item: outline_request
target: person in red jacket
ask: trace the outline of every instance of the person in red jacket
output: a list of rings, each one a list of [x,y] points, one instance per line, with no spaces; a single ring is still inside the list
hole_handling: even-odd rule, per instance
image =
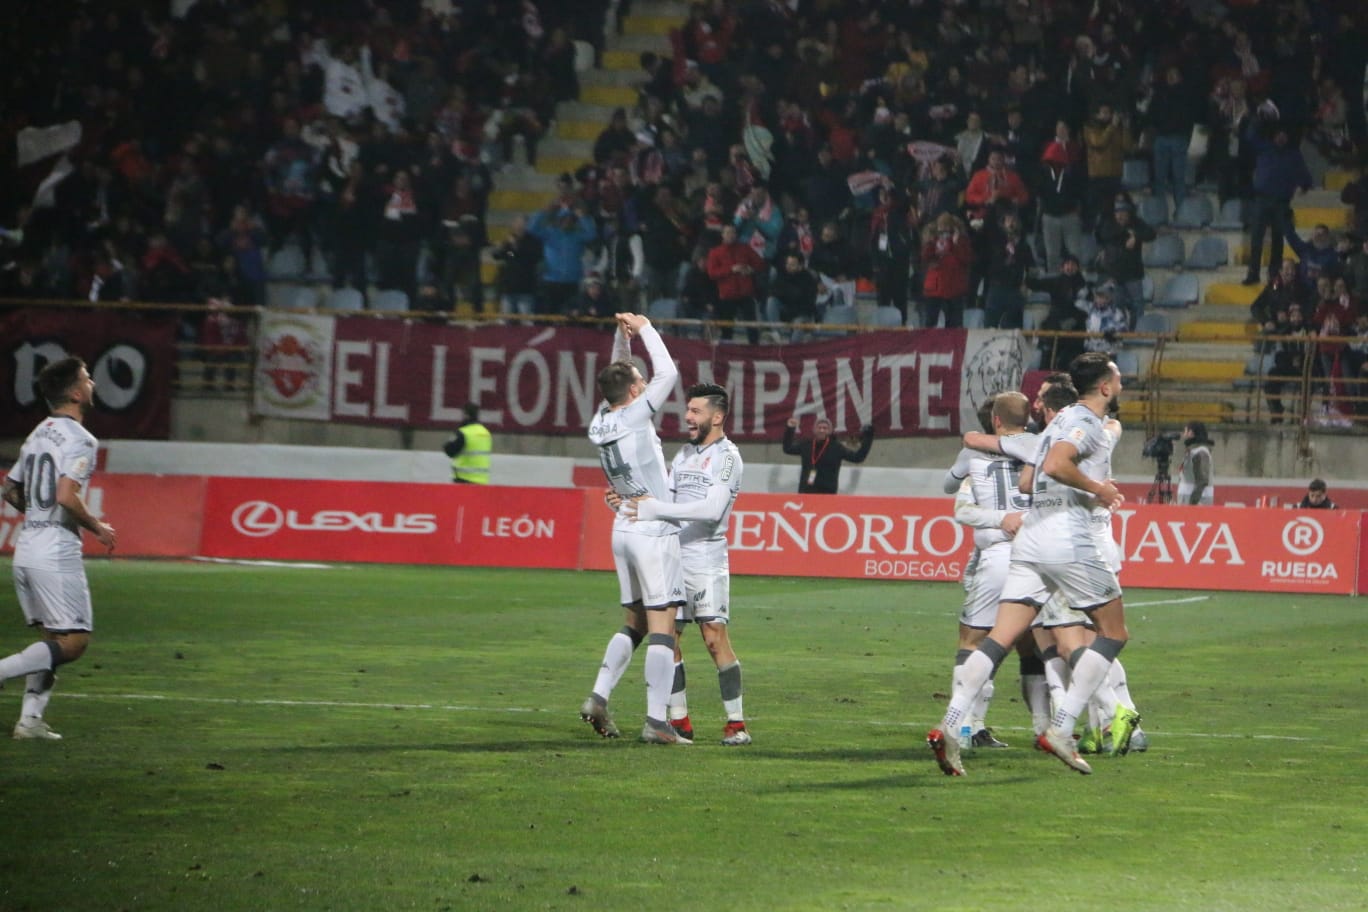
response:
[[[728,224],[722,228],[722,241],[709,252],[707,259],[707,273],[717,286],[717,312],[719,319],[724,321],[756,319],[757,275],[763,275],[766,268],[765,262],[749,245],[738,242],[736,226]],[[747,332],[752,344],[758,340],[758,330],[752,329]],[[735,327],[728,327],[727,338],[735,339]]]
[[[995,149],[988,156],[987,166],[973,174],[965,191],[965,203],[973,219],[995,220],[1004,206],[1009,206],[1019,209],[1029,202],[1030,194],[1018,173],[1007,167],[1002,151]]]
[[[946,328],[962,328],[965,299],[970,289],[970,270],[973,259],[972,245],[967,228],[959,218],[949,213],[944,213],[937,218],[933,230],[927,233],[922,247],[921,260],[924,270],[924,276],[921,307],[921,328],[935,328],[944,311]]]

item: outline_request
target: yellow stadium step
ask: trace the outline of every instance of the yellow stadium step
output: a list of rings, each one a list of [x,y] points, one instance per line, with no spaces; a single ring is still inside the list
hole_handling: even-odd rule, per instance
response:
[[[634,71],[640,68],[640,54],[634,51],[616,50],[606,50],[602,56],[602,68],[606,70],[621,71]]]
[[[482,284],[491,285],[497,281],[499,269],[499,264],[495,262],[482,262],[480,271]]]
[[[489,209],[496,210],[529,213],[540,210],[548,206],[556,196],[552,193],[543,191],[505,189],[491,192],[489,198]]]
[[[1210,424],[1217,424],[1232,420],[1234,409],[1230,404],[1218,402],[1188,402],[1165,399],[1157,404],[1156,423],[1164,427],[1181,426],[1191,421],[1200,421]],[[1139,425],[1149,421],[1149,403],[1138,399],[1124,399],[1124,393],[1118,416],[1123,425]]]
[[[1295,226],[1299,231],[1312,228],[1318,224],[1324,224],[1332,230],[1347,228],[1350,223],[1350,210],[1346,207],[1294,207]]]
[[[637,89],[627,86],[603,85],[590,85],[582,88],[578,100],[582,103],[600,105],[608,107],[622,107],[629,108],[637,105],[638,97]]]
[[[497,245],[502,243],[509,235],[511,230],[508,225],[496,224],[489,224],[486,230],[488,241],[491,245]]]
[[[1357,172],[1344,169],[1330,169],[1325,172],[1323,183],[1324,189],[1336,192],[1340,192],[1349,184],[1358,178]]]
[[[607,120],[601,123],[594,121],[558,121],[556,130],[557,136],[563,139],[595,141],[607,126]]]
[[[1233,252],[1233,265],[1247,265],[1250,258],[1250,252],[1248,240],[1238,245]],[[1263,267],[1270,263],[1271,248],[1266,235],[1261,258]],[[1295,261],[1299,259],[1295,251],[1285,243],[1283,253],[1283,258]]]
[[[1192,342],[1251,339],[1257,330],[1254,323],[1210,321],[1190,321],[1181,324],[1178,329],[1180,342]]]
[[[623,34],[636,36],[647,35],[667,36],[671,30],[682,26],[682,20],[674,17],[657,17],[632,15],[627,17],[623,23]]]
[[[1158,377],[1162,380],[1177,381],[1194,381],[1217,382],[1234,381],[1244,376],[1244,361],[1165,360],[1160,364]]]
[[[544,174],[559,175],[565,173],[573,174],[580,166],[588,161],[586,157],[568,156],[539,156],[536,166],[536,171]]]
[[[1248,307],[1255,299],[1262,290],[1262,285],[1246,286],[1234,283],[1216,283],[1206,287],[1204,302],[1209,305],[1217,306]]]

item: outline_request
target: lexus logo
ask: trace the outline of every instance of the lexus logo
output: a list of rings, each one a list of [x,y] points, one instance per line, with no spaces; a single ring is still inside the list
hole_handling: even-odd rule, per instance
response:
[[[267,537],[279,531],[284,524],[284,514],[280,507],[268,502],[260,501],[250,501],[240,504],[234,511],[231,518],[234,529],[244,536],[253,537]]]

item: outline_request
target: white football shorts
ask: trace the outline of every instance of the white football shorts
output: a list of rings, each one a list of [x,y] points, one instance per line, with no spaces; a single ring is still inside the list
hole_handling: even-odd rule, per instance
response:
[[[50,631],[92,631],[93,613],[89,589],[84,569],[58,571],[14,566],[13,571],[17,597],[29,626],[40,626]]]
[[[976,550],[966,568],[964,578],[965,598],[959,619],[959,623],[969,628],[991,630],[996,622],[998,605],[1009,568],[1011,552],[1010,541],[989,547],[985,550]]]
[[[677,620],[681,622],[707,622],[729,624],[729,565],[724,556],[720,564],[716,560],[698,561],[686,561],[683,572],[687,601],[678,611]]]
[[[627,607],[639,602],[649,611],[674,607],[687,603],[681,565],[678,535],[655,536],[635,534],[614,529],[612,536],[612,549],[619,582],[621,603]]]
[[[1049,600],[1051,595],[1057,593],[1067,607],[1084,611],[1101,606],[1121,596],[1122,591],[1115,571],[1101,559],[1060,563],[1049,563],[1012,560],[1002,592],[1002,600],[1023,602],[1042,608]]]

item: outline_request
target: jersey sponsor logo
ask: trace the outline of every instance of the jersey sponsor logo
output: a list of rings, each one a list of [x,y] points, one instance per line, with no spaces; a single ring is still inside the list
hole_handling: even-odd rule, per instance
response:
[[[247,501],[235,508],[231,517],[233,528],[244,536],[256,538],[268,537],[282,530],[328,532],[360,532],[370,534],[395,534],[424,535],[436,533],[438,527],[436,515],[424,513],[407,514],[397,513],[387,516],[378,512],[359,513],[343,510],[320,510],[306,516],[266,501]]]

